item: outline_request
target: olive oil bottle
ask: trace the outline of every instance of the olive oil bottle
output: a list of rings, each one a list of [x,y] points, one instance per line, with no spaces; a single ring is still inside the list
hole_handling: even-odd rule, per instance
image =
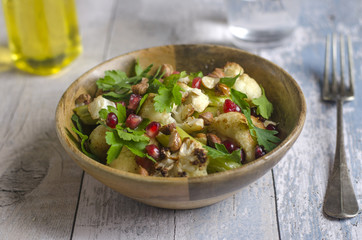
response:
[[[2,0],[5,19],[8,32],[9,46],[14,63],[17,68],[32,73],[42,75],[47,75],[56,73],[71,62],[81,53],[82,49],[78,28],[75,5],[74,0]]]

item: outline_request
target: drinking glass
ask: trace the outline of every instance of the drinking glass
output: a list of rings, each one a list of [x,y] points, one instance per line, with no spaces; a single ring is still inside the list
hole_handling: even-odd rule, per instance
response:
[[[229,30],[237,42],[259,46],[270,46],[277,45],[290,35],[298,25],[300,6],[300,0],[225,0]]]

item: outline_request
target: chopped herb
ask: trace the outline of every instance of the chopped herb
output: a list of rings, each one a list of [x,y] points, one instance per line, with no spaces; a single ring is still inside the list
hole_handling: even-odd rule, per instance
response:
[[[208,151],[207,156],[208,154],[209,163],[207,169],[208,172],[211,173],[224,171],[240,167],[241,165],[241,149],[236,150],[234,151],[230,154],[226,149],[224,145],[215,143],[216,149],[213,148],[208,146],[202,146]]]
[[[220,83],[222,83],[226,85],[231,88],[232,87],[233,87],[237,79],[239,78],[240,74],[240,73],[234,77],[225,77],[220,79]]]
[[[79,117],[75,114],[73,114],[71,118],[73,122],[75,125],[75,127],[72,127],[73,132],[75,132],[81,140],[80,145],[82,152],[89,157],[97,161],[99,161],[98,157],[95,155],[87,151],[86,146],[85,148],[86,141],[87,141],[89,137],[85,134],[83,132]]]
[[[273,111],[273,106],[266,97],[264,89],[260,85],[262,92],[262,96],[261,96],[258,98],[253,99],[252,102],[254,104],[257,106],[257,114],[260,114],[263,118],[268,119],[271,115]]]
[[[185,77],[187,76],[186,72],[182,72],[179,74],[173,74],[168,77],[164,79],[164,83],[160,86],[158,90],[158,94],[154,99],[154,106],[156,111],[161,112],[171,112],[172,108],[173,108],[173,104],[180,105],[182,99],[182,95],[181,91],[183,90],[177,83],[177,82],[180,78]]]
[[[247,120],[249,128],[250,134],[257,140],[258,144],[264,147],[266,151],[270,151],[275,148],[277,144],[275,143],[281,142],[279,138],[275,136],[278,132],[274,130],[268,130],[259,128],[254,125],[251,119],[251,115],[250,108],[249,104],[245,101],[246,95],[234,89],[231,89],[231,95],[232,99],[241,109]]]
[[[136,110],[136,114],[138,114],[138,113],[141,108],[143,104],[146,100],[148,96],[148,94],[145,94],[141,99],[138,106]]]

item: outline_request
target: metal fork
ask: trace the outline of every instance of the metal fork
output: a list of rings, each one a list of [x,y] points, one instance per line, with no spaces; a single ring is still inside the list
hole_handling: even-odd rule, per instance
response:
[[[323,100],[330,101],[335,101],[337,104],[337,135],[335,156],[333,169],[329,179],[324,202],[324,212],[329,216],[342,219],[356,216],[359,211],[358,203],[355,195],[350,177],[345,155],[343,128],[343,105],[344,101],[350,101],[354,99],[354,84],[353,67],[352,46],[350,38],[347,36],[348,56],[349,87],[345,86],[344,76],[345,70],[345,36],[339,36],[340,50],[340,80],[338,83],[337,74],[337,48],[338,36],[333,33],[332,38],[332,82],[331,87],[328,79],[330,62],[331,36],[327,35],[326,44],[325,67],[323,89]]]

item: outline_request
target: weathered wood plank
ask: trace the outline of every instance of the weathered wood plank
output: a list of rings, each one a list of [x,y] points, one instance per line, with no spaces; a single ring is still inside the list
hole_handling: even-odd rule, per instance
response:
[[[44,77],[30,75],[11,69],[1,73],[0,104],[1,113],[0,118],[2,126],[0,133],[1,138],[0,147],[0,239],[68,239],[71,235],[72,228],[81,180],[82,172],[64,151],[57,139],[54,126],[56,105],[66,87],[82,73],[100,61],[103,56],[106,34],[102,34],[104,27],[109,21],[107,13],[113,4],[96,2],[78,1],[80,27],[83,36],[84,54],[62,72],[54,76]],[[1,34],[1,44],[5,43],[5,35]],[[4,24],[2,20],[0,29],[4,29]],[[107,12],[97,12],[101,8]],[[99,24],[89,24],[95,21]],[[88,14],[92,11],[96,14]],[[5,67],[1,69],[9,69]]]
[[[361,214],[351,220],[338,220],[330,218],[323,213],[323,204],[326,187],[334,156],[336,132],[336,104],[321,102],[321,82],[323,78],[325,43],[325,34],[337,31],[351,35],[355,51],[356,100],[345,104],[344,111],[345,143],[349,167],[357,197],[361,208],[362,196],[362,187],[360,183],[362,175],[362,167],[361,163],[362,149],[360,133],[362,129],[358,119],[362,117],[360,106],[362,99],[361,91],[362,83],[360,76],[362,71],[361,62],[361,48],[360,33],[358,23],[362,20],[360,16],[361,4],[342,1],[326,1],[321,2],[311,1],[305,2],[302,20],[303,26],[299,27],[289,46],[273,50],[263,51],[263,56],[282,66],[294,76],[301,86],[306,97],[308,112],[305,126],[300,138],[281,163],[274,168],[278,212],[280,227],[281,239],[362,239]],[[330,7],[322,9],[321,4]],[[344,15],[345,10],[348,9],[349,13]],[[306,9],[313,9],[312,13]]]
[[[256,239],[279,239],[275,205],[274,192],[271,172],[269,172],[256,182],[243,189],[232,197],[225,200],[212,206],[198,209],[181,211],[176,211],[176,228],[175,239]]]

